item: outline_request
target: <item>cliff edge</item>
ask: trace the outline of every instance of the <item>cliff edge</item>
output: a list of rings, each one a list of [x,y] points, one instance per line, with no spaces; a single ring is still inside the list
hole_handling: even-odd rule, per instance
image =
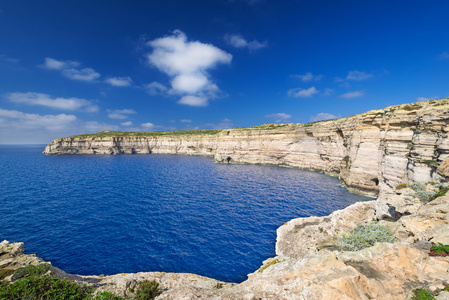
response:
[[[340,180],[349,188],[358,193],[376,195],[381,191],[390,191],[398,184],[417,181],[424,182],[441,178],[436,169],[449,157],[449,98],[392,106],[349,117],[306,124],[271,124],[254,127],[223,130],[180,131],[170,132],[147,132],[133,133],[105,131],[95,134],[86,134],[56,139],[45,148],[44,154],[137,154],[154,153],[200,155],[213,156],[217,162],[224,162],[286,166],[339,174]]]

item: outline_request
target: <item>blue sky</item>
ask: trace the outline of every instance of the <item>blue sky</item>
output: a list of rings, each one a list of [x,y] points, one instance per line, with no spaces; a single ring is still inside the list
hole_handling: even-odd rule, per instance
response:
[[[103,130],[148,131],[244,127],[276,122],[306,123],[311,121],[348,116],[391,105],[449,96],[449,23],[447,19],[449,0],[426,1],[316,0],[279,1],[265,0],[187,0],[119,1],[51,0],[35,1],[15,0],[0,2],[0,144],[47,143],[58,137]]]

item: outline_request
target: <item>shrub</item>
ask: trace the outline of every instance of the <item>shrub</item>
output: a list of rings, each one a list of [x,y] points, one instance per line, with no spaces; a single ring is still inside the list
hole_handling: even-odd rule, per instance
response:
[[[125,298],[115,295],[114,293],[110,292],[99,292],[95,297],[93,296],[89,296],[84,300],[122,300]]]
[[[280,262],[281,261],[277,259],[273,259],[275,260],[272,260],[264,266],[261,267],[258,271],[258,273],[263,273],[263,271],[267,269],[269,267]]]
[[[12,274],[13,274],[14,270],[6,269],[4,269],[0,268],[0,280],[2,280],[8,276]]]
[[[81,287],[74,283],[71,283],[67,280],[58,279],[48,275],[40,276],[32,275],[11,284],[4,283],[0,284],[0,300],[28,300],[37,299],[41,300],[60,299],[82,300],[88,296],[92,291],[85,285]]]
[[[409,185],[406,185],[411,188],[416,192],[412,194],[408,194],[405,196],[409,196],[417,198],[424,203],[427,203],[441,196],[444,196],[449,190],[449,186],[446,186],[442,184],[434,184],[434,186],[439,189],[438,190],[437,192],[430,192],[426,190],[426,186],[424,184],[420,183],[413,183]]]
[[[43,263],[35,266],[31,266],[21,267],[19,268],[14,271],[14,275],[12,276],[12,280],[15,281],[15,280],[29,276],[35,275],[37,276],[45,274],[49,269],[51,265]]]
[[[395,239],[391,231],[388,227],[376,224],[368,224],[366,225],[359,225],[351,230],[350,232],[342,236],[341,241],[341,249],[348,251],[355,251],[359,250],[373,246],[377,242],[394,242]]]
[[[412,300],[433,300],[435,299],[430,292],[424,289],[413,290],[414,295],[412,298]]]
[[[159,284],[155,280],[151,281],[145,280],[139,282],[138,285],[135,295],[134,299],[139,300],[149,300],[153,299],[160,293]]]
[[[441,256],[446,257],[444,256],[449,256],[449,245],[444,245],[440,243],[438,244],[440,245],[435,245],[430,248],[429,256]]]

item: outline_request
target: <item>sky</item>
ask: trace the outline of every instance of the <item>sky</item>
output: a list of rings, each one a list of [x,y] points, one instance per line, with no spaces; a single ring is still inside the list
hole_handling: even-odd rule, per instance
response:
[[[104,0],[15,0],[0,2],[0,144],[46,144],[59,137],[106,130],[129,131],[154,131],[234,128],[281,122],[304,123],[353,115],[398,104],[449,97],[449,0],[414,1],[354,0],[136,0],[130,1]]]

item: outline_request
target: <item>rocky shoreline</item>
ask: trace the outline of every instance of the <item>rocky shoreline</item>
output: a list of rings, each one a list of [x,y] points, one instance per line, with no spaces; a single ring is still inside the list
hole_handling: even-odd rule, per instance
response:
[[[277,229],[276,257],[265,260],[260,269],[248,275],[248,279],[240,284],[228,283],[192,274],[152,272],[106,276],[84,276],[68,274],[54,266],[50,266],[48,273],[54,276],[88,284],[98,291],[110,291],[125,297],[132,296],[134,289],[141,280],[155,280],[160,283],[161,293],[156,299],[336,299],[374,299],[409,300],[416,289],[428,289],[433,291],[444,288],[449,282],[449,256],[433,256],[429,254],[432,245],[449,245],[449,195],[445,196],[449,185],[439,180],[449,177],[449,98],[395,106],[342,119],[303,125],[285,124],[277,127],[224,130],[214,134],[167,136],[119,136],[115,133],[104,133],[100,136],[79,136],[57,139],[46,147],[45,154],[91,154],[170,153],[214,156],[217,162],[255,163],[288,166],[337,173],[343,183],[359,192],[378,195],[377,200],[357,203],[324,217],[313,217],[293,219]],[[342,238],[352,234],[352,229],[368,224],[385,228],[394,238],[394,242],[381,242],[357,251],[349,251],[342,246]],[[11,281],[13,271],[20,267],[44,263],[42,259],[30,254],[23,254],[23,244],[4,241],[0,244],[0,270],[10,270],[3,280]],[[442,291],[435,299],[449,299],[449,293]]]
[[[449,256],[429,256],[431,244],[449,244],[449,195],[440,196],[428,202],[418,199],[420,195],[413,186],[402,185],[376,200],[357,203],[324,217],[313,217],[293,219],[277,229],[276,256],[265,261],[260,269],[249,275],[247,280],[239,284],[228,283],[192,274],[184,274],[157,272],[144,272],[133,274],[120,274],[109,276],[84,276],[68,274],[51,265],[47,273],[59,278],[65,278],[90,285],[98,291],[109,291],[128,298],[140,280],[156,280],[160,285],[162,293],[155,299],[348,299],[393,299],[409,300],[413,295],[413,290],[422,288],[431,290],[442,289],[449,283]],[[360,224],[374,224],[389,228],[396,240],[392,243],[377,243],[373,246],[357,251],[345,251],[341,245],[341,237]],[[24,266],[41,264],[43,260],[32,254],[23,254],[23,243],[10,243],[4,240],[0,245],[0,268],[13,270]],[[449,183],[434,183],[425,185],[419,184],[420,188],[428,194],[438,196],[439,188],[449,189]],[[441,300],[448,299],[449,293],[441,292],[435,299]],[[10,281],[13,275],[9,275],[4,280]]]
[[[203,131],[130,133],[120,132],[103,132],[56,139],[45,148],[44,154],[147,154],[152,153],[202,155],[212,156],[218,162],[224,162],[286,166],[338,174],[341,181],[352,191],[363,194],[376,195],[383,191],[387,191],[404,182],[425,182],[438,179],[437,167],[449,157],[449,98],[393,106],[378,110],[374,110],[350,117],[307,124],[272,124],[246,128],[223,130]]]

